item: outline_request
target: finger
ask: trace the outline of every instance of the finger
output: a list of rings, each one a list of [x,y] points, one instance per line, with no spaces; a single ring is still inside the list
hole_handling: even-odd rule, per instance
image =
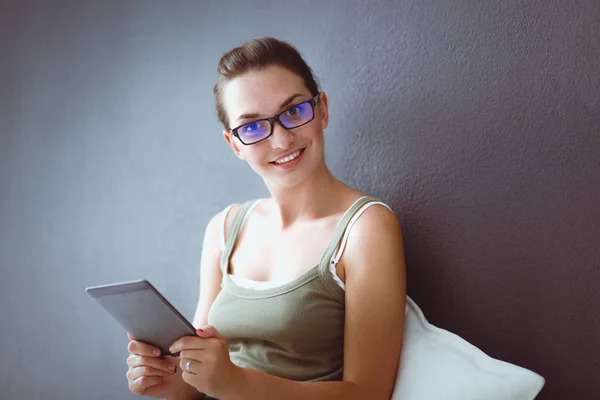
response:
[[[167,372],[175,372],[177,369],[177,365],[178,361],[175,359],[167,359],[163,358],[147,357],[134,355],[130,355],[127,359],[127,364],[130,369],[144,366],[149,367]]]
[[[163,378],[156,376],[142,376],[129,382],[129,387],[132,392],[142,395],[151,387],[157,385],[161,383]]]
[[[183,372],[182,373],[182,380],[186,383],[191,386],[193,386],[198,383],[196,383],[197,374],[189,373],[185,371]]]
[[[183,348],[180,353],[179,353],[181,357],[194,358],[193,356],[191,357],[187,356],[190,354],[194,354],[193,352],[199,351],[200,352],[211,352],[218,351],[223,348],[228,348],[227,342],[221,339],[213,338],[205,338],[203,339],[199,339],[199,344]]]
[[[196,374],[200,363],[198,360],[190,359],[186,358],[182,358],[180,363],[180,367],[184,374],[186,373],[191,374]]]
[[[204,338],[211,338],[224,339],[222,336],[215,327],[210,325],[205,325],[202,329],[197,329],[195,334],[199,337]]]
[[[180,356],[180,365],[184,365],[184,361],[191,360],[199,362],[202,362],[204,358],[205,359],[206,359],[208,355],[206,350],[183,350]]]
[[[170,353],[178,353],[185,349],[187,350],[192,349],[202,349],[206,347],[203,343],[203,339],[193,336],[184,336],[173,343],[169,349]]]
[[[128,335],[129,340],[135,340],[128,331],[127,333],[127,337]]]
[[[161,353],[160,349],[143,342],[135,340],[131,340],[128,345],[128,351],[132,354],[143,356],[154,357],[160,357]]]
[[[179,356],[176,356],[166,355],[161,358],[163,358],[168,361],[177,364],[179,361]]]
[[[173,374],[173,371],[166,372],[166,371],[146,366],[140,366],[129,369],[126,374],[129,381],[132,381],[143,376],[169,376]]]

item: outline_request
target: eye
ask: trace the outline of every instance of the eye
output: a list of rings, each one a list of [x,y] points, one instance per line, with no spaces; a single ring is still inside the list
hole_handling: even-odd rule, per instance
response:
[[[242,130],[246,132],[254,132],[259,129],[259,125],[257,122],[253,122],[243,126]]]
[[[300,106],[296,106],[289,109],[285,111],[286,116],[295,117],[297,117],[301,110],[300,111]]]

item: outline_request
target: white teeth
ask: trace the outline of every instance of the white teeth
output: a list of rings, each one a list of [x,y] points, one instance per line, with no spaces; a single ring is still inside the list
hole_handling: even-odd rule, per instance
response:
[[[282,164],[290,161],[294,159],[300,155],[301,151],[300,149],[292,154],[286,157],[275,161],[275,163],[280,164]]]

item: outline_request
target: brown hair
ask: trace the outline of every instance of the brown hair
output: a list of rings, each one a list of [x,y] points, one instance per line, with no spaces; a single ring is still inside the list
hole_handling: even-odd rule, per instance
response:
[[[258,70],[268,65],[277,65],[287,69],[301,77],[310,93],[315,96],[320,92],[312,71],[294,46],[287,42],[269,37],[248,41],[224,54],[219,61],[217,68],[218,75],[214,88],[215,105],[218,117],[225,129],[230,129],[226,112],[222,103],[222,90],[225,83],[251,70]]]

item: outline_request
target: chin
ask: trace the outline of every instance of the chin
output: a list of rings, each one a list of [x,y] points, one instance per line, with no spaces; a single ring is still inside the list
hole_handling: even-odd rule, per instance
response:
[[[280,174],[282,173],[267,173],[264,177],[269,183],[281,187],[290,188],[298,186],[310,179],[316,172],[317,169],[315,164],[312,166],[304,165],[304,168],[294,171],[286,173]]]

